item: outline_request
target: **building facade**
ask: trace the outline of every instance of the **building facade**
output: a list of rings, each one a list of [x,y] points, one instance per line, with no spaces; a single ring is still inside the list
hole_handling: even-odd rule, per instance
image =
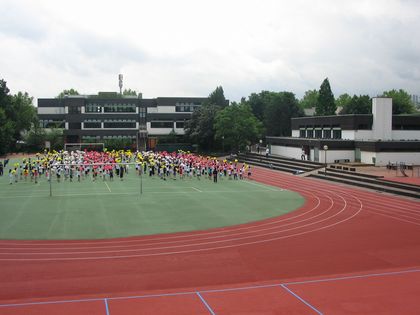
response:
[[[94,96],[69,96],[62,98],[44,98],[38,99],[38,116],[42,128],[63,128],[64,138],[65,143],[93,143],[104,142],[108,139],[130,139],[133,145],[141,149],[154,148],[159,137],[168,135],[172,132],[181,136],[185,134],[185,124],[190,118],[194,110],[208,99],[203,97],[160,97],[152,99],[144,99],[140,97],[121,97],[116,94],[109,93],[108,97]]]
[[[389,163],[401,163],[420,165],[420,115],[392,115],[392,98],[378,98],[372,99],[372,114],[362,115],[339,115],[292,118],[292,137],[267,137],[267,142],[270,146],[271,153],[293,158],[301,158],[303,154],[308,160],[325,163],[344,162],[359,162],[377,165],[385,165]]]

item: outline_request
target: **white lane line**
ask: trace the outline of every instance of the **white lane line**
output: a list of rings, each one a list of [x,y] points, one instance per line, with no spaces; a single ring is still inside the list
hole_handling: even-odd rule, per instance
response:
[[[194,187],[190,187],[193,189],[199,192],[204,192],[199,189]]]
[[[106,183],[108,182],[104,182],[108,189],[110,193],[112,192],[108,184]]]

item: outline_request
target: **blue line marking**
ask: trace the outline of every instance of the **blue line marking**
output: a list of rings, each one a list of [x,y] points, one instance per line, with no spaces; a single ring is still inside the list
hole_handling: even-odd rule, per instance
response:
[[[313,310],[320,315],[323,315],[323,313],[321,312],[309,303],[307,302],[302,298],[296,294],[288,288],[283,284],[279,285],[283,288],[298,299]]]
[[[110,315],[109,311],[108,300],[106,297],[104,300],[106,311],[106,315]]]
[[[216,315],[216,314],[211,308],[204,298],[201,296],[200,292],[196,292],[196,293],[200,299],[204,304],[212,315]]]

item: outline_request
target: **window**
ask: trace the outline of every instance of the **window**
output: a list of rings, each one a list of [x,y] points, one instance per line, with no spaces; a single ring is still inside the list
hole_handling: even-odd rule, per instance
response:
[[[40,120],[40,127],[43,128],[65,128],[65,122],[63,121],[45,120]]]
[[[172,121],[152,121],[151,124],[151,128],[173,128],[173,124],[174,125]]]
[[[69,129],[81,129],[81,123],[73,122],[75,123],[69,123]]]
[[[104,128],[118,128],[136,128],[136,121],[132,120],[105,120],[104,123]]]
[[[136,104],[128,104],[122,103],[124,104],[116,103],[107,103],[109,104],[104,104],[104,112],[107,113],[132,113],[136,112]]]
[[[306,136],[306,130],[304,129],[300,129],[299,137],[301,138],[305,138]]]
[[[176,124],[176,128],[184,128],[185,124],[185,122],[181,122],[177,121]]]
[[[308,129],[307,132],[307,138],[313,138],[314,137],[314,133],[313,129]]]
[[[91,119],[93,120],[85,120],[84,123],[84,128],[88,128],[86,129],[93,128],[101,128],[102,126],[101,127],[101,122],[99,120],[95,120]]]
[[[341,129],[334,129],[333,132],[333,139],[341,139],[342,135],[342,133]]]
[[[323,138],[328,139],[332,138],[331,137],[331,130],[329,129],[324,129],[323,132],[324,133]]]
[[[102,111],[101,106],[97,104],[87,104],[85,107],[85,112],[88,113],[101,113]]]
[[[81,112],[81,107],[79,106],[69,106],[68,110],[69,114],[80,114]]]
[[[319,138],[318,139],[322,138],[322,129],[316,129],[315,132],[315,138]]]

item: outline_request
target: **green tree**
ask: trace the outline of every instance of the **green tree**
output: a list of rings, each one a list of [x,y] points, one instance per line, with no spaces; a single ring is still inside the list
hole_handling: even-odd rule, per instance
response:
[[[298,104],[298,102],[294,94],[290,92],[271,92],[264,112],[264,116],[263,123],[266,130],[266,134],[270,136],[291,136],[291,118],[294,117],[304,116],[303,110]]]
[[[310,90],[306,91],[303,97],[299,102],[300,107],[304,109],[316,107],[318,102],[319,92],[316,90]]]
[[[345,104],[340,112],[340,114],[369,114],[372,112],[371,99],[369,95],[359,95],[361,96],[354,95],[350,100],[349,102]]]
[[[30,129],[33,125],[38,124],[38,121],[35,107],[32,104],[32,98],[26,93],[19,92],[17,95],[9,95],[9,90],[5,81],[0,79],[0,153],[2,154],[16,149],[16,142],[23,139],[24,133]]]
[[[57,97],[58,98],[62,98],[66,95],[80,95],[78,91],[72,88],[67,90],[66,89],[61,92]]]
[[[253,93],[249,96],[247,101],[242,102],[242,103],[246,103],[250,106],[252,111],[256,118],[260,120],[261,121],[263,121],[264,117],[264,112],[267,104],[268,104],[270,96],[272,92],[266,91],[261,91],[259,94],[255,93]]]
[[[134,90],[128,89],[124,89],[122,94],[124,95],[122,96],[137,96],[137,92]]]
[[[315,113],[317,116],[334,115],[337,108],[335,102],[334,96],[331,90],[330,84],[328,78],[326,78],[323,82],[320,87],[317,106],[316,109],[316,113]]]
[[[213,105],[217,105],[223,108],[224,107],[228,106],[228,101],[226,100],[222,86],[218,86],[209,96],[208,99],[208,103]]]
[[[185,128],[187,137],[192,141],[200,146],[201,149],[206,150],[212,150],[214,147],[214,139],[215,134],[214,123],[217,112],[221,110],[219,106],[211,104],[204,104],[194,111],[190,120],[186,122]]]
[[[341,95],[336,99],[336,104],[337,108],[342,108],[347,107],[349,103],[350,103],[352,98],[349,94],[345,93]]]
[[[52,129],[48,132],[47,132],[45,136],[45,140],[50,142],[51,146],[51,150],[58,150],[56,151],[63,149],[64,145],[64,141],[63,130],[59,128],[50,128]]]
[[[40,151],[44,146],[46,138],[46,134],[45,130],[38,125],[34,125],[32,129],[25,135],[26,148],[30,151],[34,152],[36,151]]]
[[[202,150],[211,150],[215,149],[215,134],[214,123],[217,112],[229,105],[224,95],[223,87],[219,86],[209,95],[207,100],[199,108],[194,111],[190,120],[186,122],[185,130],[187,138],[189,138],[194,143],[199,145]]]
[[[393,89],[394,90],[386,91],[382,94],[386,97],[388,97],[392,98],[393,110],[393,114],[397,115],[400,114],[410,114],[415,112],[415,108],[413,103],[412,103],[410,95],[405,91],[401,89],[397,90]]]
[[[255,142],[260,138],[262,129],[263,128],[262,124],[253,114],[251,108],[248,104],[240,104],[234,103],[230,106],[226,107],[216,114],[214,127],[216,131],[215,136],[216,140],[222,141],[224,145],[224,149],[237,150],[244,150],[246,146]]]

